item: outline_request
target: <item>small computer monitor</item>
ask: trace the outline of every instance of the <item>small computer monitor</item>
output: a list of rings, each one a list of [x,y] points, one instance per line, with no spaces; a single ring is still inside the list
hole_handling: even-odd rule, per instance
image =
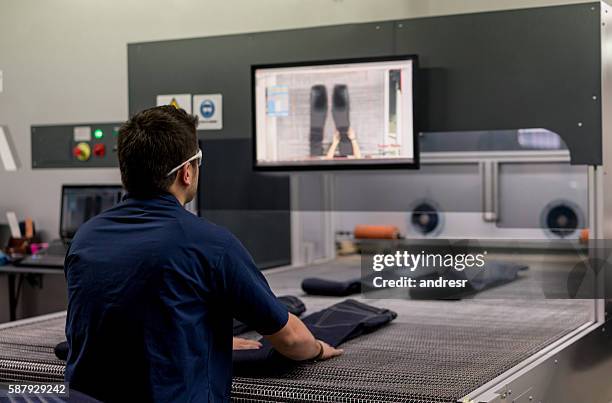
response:
[[[60,226],[60,238],[69,240],[73,238],[80,225],[109,208],[112,207],[121,200],[123,191],[121,186],[115,185],[64,185],[62,188],[61,209]]]
[[[418,168],[418,154],[414,91],[417,56],[390,56],[376,58],[252,66],[254,133],[254,168],[260,170],[348,169],[395,168]]]

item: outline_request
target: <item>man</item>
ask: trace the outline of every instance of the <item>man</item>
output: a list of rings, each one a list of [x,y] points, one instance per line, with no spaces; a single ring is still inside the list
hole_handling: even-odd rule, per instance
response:
[[[70,348],[65,376],[71,387],[105,401],[203,402],[229,400],[232,369],[232,319],[236,318],[254,328],[266,337],[279,352],[294,360],[327,359],[342,353],[314,338],[302,322],[278,302],[248,253],[236,238],[225,229],[190,214],[182,207],[195,197],[202,154],[198,147],[196,131],[197,119],[171,106],[162,106],[140,112],[123,125],[119,131],[118,152],[122,181],[128,195],[121,203],[87,222],[79,230],[70,246],[65,265],[69,301],[66,333]],[[236,348],[257,348],[259,343],[235,340]]]

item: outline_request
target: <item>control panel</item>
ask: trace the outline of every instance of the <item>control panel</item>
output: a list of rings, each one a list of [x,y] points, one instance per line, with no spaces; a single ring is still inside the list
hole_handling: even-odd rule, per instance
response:
[[[118,167],[117,146],[118,131],[121,123],[92,123],[90,124],[59,125],[31,126],[32,164],[32,169],[51,168],[81,168]]]

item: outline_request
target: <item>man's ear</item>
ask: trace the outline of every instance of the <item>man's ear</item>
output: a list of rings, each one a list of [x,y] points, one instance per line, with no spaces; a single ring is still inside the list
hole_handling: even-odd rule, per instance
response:
[[[193,176],[189,168],[191,164],[187,163],[181,168],[180,173],[180,179],[181,183],[185,186],[189,186],[193,180]]]

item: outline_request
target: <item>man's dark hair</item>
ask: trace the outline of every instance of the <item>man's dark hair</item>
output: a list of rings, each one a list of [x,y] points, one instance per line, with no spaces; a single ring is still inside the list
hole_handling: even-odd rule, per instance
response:
[[[160,106],[140,111],[120,127],[118,141],[118,157],[123,185],[129,194],[140,197],[151,197],[167,191],[177,175],[165,176],[168,172],[197,153],[198,148],[196,131],[197,125],[197,118],[173,106]]]

